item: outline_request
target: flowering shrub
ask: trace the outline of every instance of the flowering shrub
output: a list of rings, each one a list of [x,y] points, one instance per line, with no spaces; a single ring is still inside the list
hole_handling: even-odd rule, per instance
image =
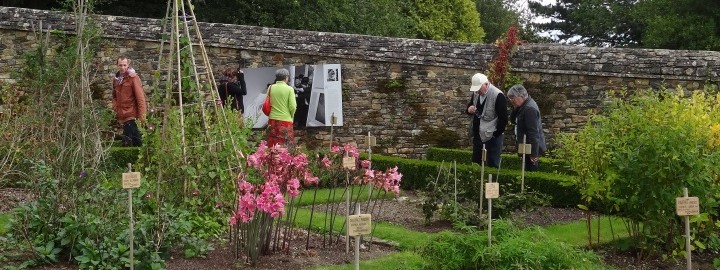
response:
[[[318,177],[314,176],[308,168],[308,157],[303,153],[295,155],[289,152],[287,148],[279,145],[268,147],[266,142],[262,141],[256,152],[247,157],[247,166],[256,170],[260,173],[265,182],[260,184],[254,184],[247,181],[247,174],[242,173],[238,175],[238,209],[230,219],[230,223],[234,225],[239,220],[245,224],[253,219],[256,210],[268,213],[273,219],[281,216],[285,210],[285,201],[284,192],[294,199],[300,192],[300,184],[301,178],[305,185],[313,185],[318,183]]]
[[[266,142],[262,141],[255,153],[248,156],[246,163],[247,167],[250,171],[238,175],[237,186],[237,208],[230,218],[230,223],[240,230],[239,234],[247,253],[247,258],[250,263],[255,262],[261,250],[268,251],[272,240],[275,247],[287,248],[287,243],[278,243],[286,238],[276,234],[285,230],[275,230],[275,236],[270,236],[273,226],[286,227],[292,226],[291,217],[293,204],[287,207],[286,195],[291,199],[301,194],[301,186],[310,186],[319,184],[319,178],[311,172],[307,155],[303,153],[295,154],[280,144],[269,148]],[[399,195],[402,175],[398,172],[397,167],[382,171],[371,170],[371,162],[366,160],[358,161],[359,153],[357,147],[350,145],[332,147],[329,153],[316,156],[318,160],[316,164],[322,171],[331,172],[345,171],[348,180],[344,183],[346,191],[353,185],[360,185],[361,189],[369,184],[375,189]],[[354,157],[356,161],[355,169],[342,169],[342,157]],[[326,208],[326,216],[337,216],[337,208]],[[252,177],[256,172],[263,183],[253,183]],[[287,219],[283,223],[281,217],[287,213]],[[359,197],[354,200],[356,204]],[[378,193],[375,198],[380,198]]]

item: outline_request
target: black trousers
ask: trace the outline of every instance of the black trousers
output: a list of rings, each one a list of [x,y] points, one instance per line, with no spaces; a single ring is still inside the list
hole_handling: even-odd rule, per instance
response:
[[[129,120],[123,124],[123,146],[142,146],[142,137],[139,130],[135,120]]]
[[[532,162],[529,155],[526,155],[525,158],[525,170],[528,171],[537,171],[539,168],[539,158],[536,162]]]
[[[491,167],[500,168],[500,162],[504,135],[500,135],[500,136],[492,138],[486,142],[483,143],[478,137],[473,137],[473,150],[472,161],[479,164],[482,160],[482,150],[484,145],[487,152],[486,161],[486,165]]]

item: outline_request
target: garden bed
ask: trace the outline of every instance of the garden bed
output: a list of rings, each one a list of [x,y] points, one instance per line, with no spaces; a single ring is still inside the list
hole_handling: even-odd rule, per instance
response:
[[[323,235],[312,234],[310,240],[310,249],[305,251],[306,231],[296,229],[290,240],[289,248],[270,255],[261,256],[256,266],[249,266],[236,259],[233,246],[227,243],[215,244],[215,250],[209,252],[205,258],[185,259],[180,251],[172,252],[167,262],[167,269],[307,269],[317,266],[326,265],[349,264],[354,260],[353,253],[346,254],[343,237],[335,245],[323,248]],[[422,198],[413,192],[404,191],[399,199],[390,199],[383,202],[383,210],[379,215],[373,216],[373,221],[383,221],[417,231],[434,233],[443,230],[453,230],[450,222],[434,219],[426,226],[421,208]],[[659,259],[649,259],[637,262],[632,252],[607,249],[601,249],[596,251],[607,264],[622,270],[647,269],[684,269],[684,261],[676,263]],[[543,207],[531,212],[513,212],[513,219],[520,221],[526,225],[546,226],[576,221],[583,218],[583,213],[576,209]],[[4,207],[0,213],[5,212],[20,203],[32,200],[32,195],[26,189],[0,189],[0,204]],[[361,252],[361,260],[367,260],[381,257],[397,251],[396,247],[375,243],[369,246],[364,246]],[[720,255],[707,253],[701,254],[693,253],[693,269],[713,269],[712,260]],[[74,265],[63,263],[33,268],[44,270],[57,270],[78,269]],[[320,211],[328,205],[318,205],[315,211]]]

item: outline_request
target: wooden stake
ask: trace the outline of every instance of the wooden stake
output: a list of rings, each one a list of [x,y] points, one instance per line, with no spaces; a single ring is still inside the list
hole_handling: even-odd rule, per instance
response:
[[[488,246],[491,246],[492,242],[492,199],[490,198],[488,198]],[[492,183],[492,175],[490,174],[488,179],[488,183]]]
[[[360,246],[360,242],[361,236],[359,235],[357,236],[355,236],[355,270],[359,270],[359,263],[360,259],[359,258]],[[356,204],[356,215],[360,215],[360,208],[359,204]],[[349,231],[349,219],[347,223],[348,225],[348,233]]]
[[[480,190],[480,194],[478,218],[480,219],[481,216],[483,211],[484,191],[484,166],[486,159],[487,155],[487,151],[485,146],[483,143],[483,148],[481,154],[481,173]],[[481,227],[481,223],[479,221],[478,223],[478,229],[482,228]]]
[[[525,170],[525,166],[526,150],[527,150],[526,145],[526,135],[523,136],[522,153],[522,163],[521,182],[521,193],[524,193],[524,184]]]
[[[691,270],[692,269],[691,248],[690,227],[689,221],[689,217],[690,216],[686,215],[683,217],[685,228],[685,245],[687,255],[686,258],[686,264],[687,270]],[[686,199],[688,196],[688,189],[684,187],[683,191],[683,195]]]
[[[130,254],[129,256],[130,270],[134,270],[134,232],[133,209],[133,187],[128,189],[128,195],[129,221],[129,250]],[[128,162],[128,172],[132,172],[132,164]]]

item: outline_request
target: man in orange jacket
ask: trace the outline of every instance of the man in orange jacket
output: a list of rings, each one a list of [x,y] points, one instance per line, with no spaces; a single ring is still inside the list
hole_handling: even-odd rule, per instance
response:
[[[123,144],[126,146],[142,146],[141,135],[136,122],[138,120],[145,125],[145,118],[147,107],[141,80],[130,66],[130,60],[126,57],[122,56],[117,58],[116,63],[118,70],[113,81],[113,94],[112,107],[116,113],[117,121],[123,125]]]

